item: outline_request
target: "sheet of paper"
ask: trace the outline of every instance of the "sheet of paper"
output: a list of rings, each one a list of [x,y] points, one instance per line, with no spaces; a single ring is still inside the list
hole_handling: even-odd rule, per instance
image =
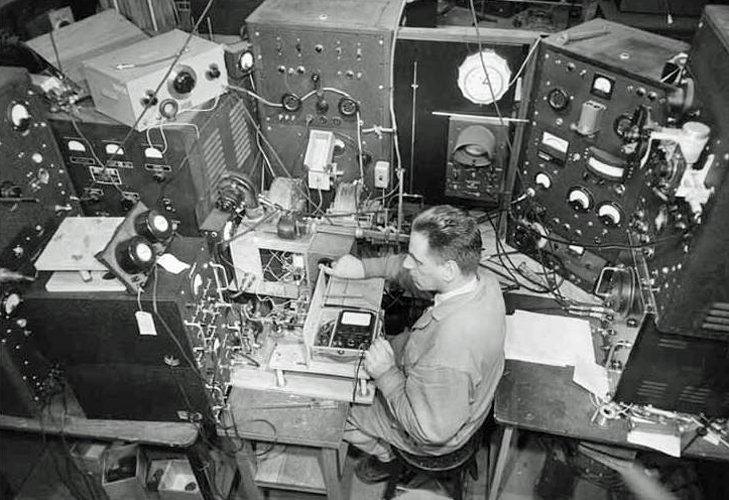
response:
[[[125,218],[122,217],[67,217],[61,223],[35,264],[36,269],[44,271],[75,271],[79,270],[100,271],[107,271],[106,265],[96,259],[95,255],[104,249],[113,236],[117,228]]]
[[[506,358],[556,366],[574,366],[579,359],[595,363],[590,324],[587,320],[560,316],[534,313],[517,309],[514,314],[506,317],[506,325],[505,354]]]
[[[573,374],[573,381],[597,396],[602,399],[607,399],[607,394],[609,390],[609,385],[608,376],[606,368],[595,363],[584,359],[577,359]]]
[[[178,274],[187,269],[190,268],[190,265],[179,260],[178,258],[171,254],[167,253],[168,254],[164,254],[157,259],[157,263],[167,271],[174,274]]]
[[[680,436],[671,434],[647,432],[638,430],[628,432],[627,439],[629,443],[640,445],[660,451],[674,457],[680,457],[681,453],[681,440]]]

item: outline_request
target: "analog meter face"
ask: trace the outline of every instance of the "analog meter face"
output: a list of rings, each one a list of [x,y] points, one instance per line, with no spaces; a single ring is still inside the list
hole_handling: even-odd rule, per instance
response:
[[[472,54],[465,58],[458,71],[458,85],[464,97],[475,104],[488,104],[501,99],[508,89],[511,72],[505,59],[491,50],[485,50],[480,53]]]

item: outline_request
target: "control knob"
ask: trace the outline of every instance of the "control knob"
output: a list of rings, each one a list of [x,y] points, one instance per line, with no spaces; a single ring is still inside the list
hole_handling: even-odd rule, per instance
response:
[[[551,188],[552,182],[551,178],[545,173],[541,172],[536,174],[535,179],[535,183],[540,189],[545,190]]]
[[[612,227],[616,227],[621,223],[622,219],[622,215],[621,211],[615,204],[611,203],[606,203],[599,206],[597,210],[598,216],[602,223],[607,226]]]
[[[578,188],[571,189],[568,195],[568,203],[575,211],[580,212],[586,212],[591,208],[592,204],[592,197],[590,193],[583,188]]]

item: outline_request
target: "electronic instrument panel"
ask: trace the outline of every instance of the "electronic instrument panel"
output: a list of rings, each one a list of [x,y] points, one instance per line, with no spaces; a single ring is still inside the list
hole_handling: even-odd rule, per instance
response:
[[[178,233],[187,236],[197,236],[202,224],[215,205],[221,181],[227,174],[248,171],[253,161],[252,144],[243,108],[247,102],[225,93],[220,98],[207,103],[204,111],[182,114],[176,123],[151,128],[145,132],[132,132],[122,148],[121,143],[129,132],[129,128],[102,115],[92,108],[79,108],[77,116],[64,113],[56,113],[50,116],[50,123],[57,138],[71,178],[80,198],[84,214],[91,216],[124,216],[138,200],[163,213],[175,222]]]
[[[392,38],[399,16],[397,2],[381,0],[362,2],[355,0],[311,0],[298,2],[294,10],[286,0],[267,0],[247,20],[248,30],[256,60],[255,77],[257,93],[269,103],[259,102],[259,114],[263,131],[292,176],[299,177],[306,174],[302,162],[311,130],[333,131],[337,141],[333,160],[341,174],[341,181],[351,181],[360,177],[359,150],[361,141],[362,163],[366,183],[373,184],[372,170],[377,161],[390,161],[391,133],[375,130],[389,127],[390,63]],[[278,174],[283,174],[280,163],[272,162]],[[358,119],[363,120],[360,128],[357,124]]]
[[[23,301],[11,318],[26,323],[44,357],[63,364],[64,374],[88,417],[172,421],[192,421],[207,420],[224,404],[229,376],[231,349],[237,342],[236,330],[227,317],[232,306],[223,299],[222,292],[228,285],[222,266],[212,263],[204,239],[176,237],[167,251],[190,267],[176,274],[159,267],[152,275],[150,284],[137,295],[121,292],[49,292],[44,288],[45,278],[41,277],[23,296]]]
[[[654,241],[659,243],[635,251],[635,260],[644,301],[656,314],[656,325],[661,331],[714,339],[729,339],[729,263],[725,250],[729,242],[729,186],[726,173],[729,166],[729,126],[725,118],[729,115],[729,98],[726,92],[726,84],[729,73],[729,6],[707,6],[689,54],[688,66],[693,77],[701,112],[695,115],[710,129],[708,140],[693,165],[668,192],[655,188],[664,186],[673,169],[664,159],[654,171],[653,181],[644,184],[636,211],[636,223],[632,230],[635,243]]]
[[[1,67],[0,72],[0,154],[3,164],[0,174],[0,217],[2,221],[0,233],[0,267],[18,270],[30,264],[42,244],[66,215],[79,213],[79,206],[54,137],[45,119],[45,110],[41,97],[31,85],[27,71],[21,68]]]
[[[640,133],[647,124],[670,124],[670,99],[675,88],[662,81],[664,64],[687,47],[683,43],[603,20],[594,20],[546,39],[539,50],[527,129],[522,147],[521,166],[517,176],[523,192],[530,195],[514,207],[515,221],[509,232],[513,242],[588,290],[592,289],[602,265],[617,260],[619,247],[629,245],[627,235],[646,172],[639,167],[650,145]]]

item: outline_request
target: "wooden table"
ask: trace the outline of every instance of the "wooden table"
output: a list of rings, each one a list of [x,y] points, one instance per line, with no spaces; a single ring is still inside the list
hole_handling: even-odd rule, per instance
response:
[[[590,421],[595,411],[587,392],[572,381],[573,367],[559,367],[507,360],[504,374],[495,394],[494,411],[496,421],[504,428],[488,499],[496,499],[512,445],[519,429],[534,431],[581,440],[590,441],[632,448],[637,446],[627,442],[628,427],[625,420],[608,420],[603,427]],[[711,444],[702,439],[697,439],[684,451],[683,456],[710,459],[729,460],[729,449]]]
[[[197,440],[199,429],[195,424],[183,422],[166,422],[115,420],[87,419],[82,417],[68,416],[61,418],[37,419],[0,414],[0,429],[16,431],[40,433],[103,440],[122,441],[142,444],[183,448],[191,447]]]
[[[230,413],[224,419],[226,426],[219,434],[237,445],[236,459],[241,476],[239,495],[250,500],[263,499],[259,486],[324,494],[331,500],[338,500],[344,498],[340,480],[346,455],[347,444],[342,438],[349,407],[348,403],[319,400],[273,391],[266,391],[234,387],[229,397]],[[323,406],[306,407],[300,405],[316,401]],[[254,451],[251,445],[255,442],[264,442]]]

